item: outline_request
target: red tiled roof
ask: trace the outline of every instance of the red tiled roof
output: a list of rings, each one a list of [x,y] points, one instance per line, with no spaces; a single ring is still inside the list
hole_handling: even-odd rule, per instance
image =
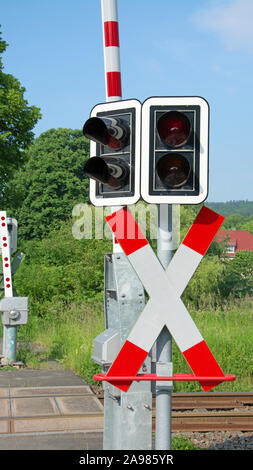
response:
[[[231,246],[235,246],[236,248],[236,252],[242,250],[244,250],[253,251],[253,235],[252,235],[246,230],[221,230],[217,233],[216,237],[216,241],[224,241],[226,238],[228,241],[228,245]]]

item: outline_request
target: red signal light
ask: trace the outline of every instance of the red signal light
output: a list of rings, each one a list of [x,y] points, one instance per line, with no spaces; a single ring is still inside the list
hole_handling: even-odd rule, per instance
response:
[[[188,118],[183,113],[176,111],[170,111],[163,114],[159,119],[157,124],[157,128],[159,135],[163,142],[172,147],[177,147],[181,146],[186,143],[189,137],[191,130],[190,122]]]
[[[189,177],[190,173],[190,165],[187,159],[183,155],[176,153],[168,153],[160,158],[156,166],[157,173],[160,179],[164,186],[169,186],[175,188],[182,186],[186,183]]]

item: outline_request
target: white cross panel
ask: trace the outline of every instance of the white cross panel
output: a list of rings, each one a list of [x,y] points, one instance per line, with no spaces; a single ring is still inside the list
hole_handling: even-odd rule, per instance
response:
[[[222,381],[223,373],[182,301],[180,297],[222,223],[225,218],[203,206],[192,226],[174,256],[166,271],[163,268],[151,247],[139,228],[130,212],[125,207],[105,218],[136,272],[150,297],[149,300],[108,372],[107,377],[114,376],[132,376],[136,375],[144,360],[151,349],[162,328],[166,325],[195,375],[200,376],[209,376],[222,377],[219,382],[200,383],[205,392]],[[128,391],[131,381],[112,383],[123,391]]]
[[[12,284],[11,267],[10,252],[8,232],[7,223],[7,216],[5,211],[0,211],[0,245],[2,253],[3,276],[4,280],[4,291],[5,297],[12,297],[13,295]]]

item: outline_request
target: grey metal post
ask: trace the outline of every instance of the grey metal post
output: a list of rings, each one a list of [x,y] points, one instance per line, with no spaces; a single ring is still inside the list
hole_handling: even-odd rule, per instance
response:
[[[126,393],[107,383],[103,384],[104,390],[104,439],[103,448],[107,450],[119,450],[123,449],[136,450],[151,450],[152,446],[152,395],[150,382],[134,382]],[[142,285],[119,244],[115,242],[115,238],[113,234],[113,255],[105,255],[105,274],[104,278],[105,290],[105,305],[106,327],[115,329],[119,332],[121,347],[145,305],[145,293]],[[102,22],[110,20],[118,21],[117,0],[101,0]],[[114,56],[113,63],[116,72],[120,72],[120,62],[119,47],[114,47]],[[141,372],[151,372],[151,358],[149,355],[141,368]],[[112,72],[111,63],[107,64],[105,42],[104,43],[104,58],[105,78],[108,72]],[[120,100],[123,97],[109,97],[106,92],[106,101]],[[113,206],[112,212],[121,208]],[[107,77],[106,79],[106,90],[107,88]]]
[[[170,450],[171,446],[171,412],[172,390],[172,382],[156,382],[156,450]],[[158,227],[157,250],[157,256],[164,268],[166,269],[172,259],[173,253],[172,224],[172,205],[164,204],[160,204],[158,207]],[[160,376],[168,376],[172,375],[172,338],[170,333],[165,326],[157,339],[156,346],[156,373]]]

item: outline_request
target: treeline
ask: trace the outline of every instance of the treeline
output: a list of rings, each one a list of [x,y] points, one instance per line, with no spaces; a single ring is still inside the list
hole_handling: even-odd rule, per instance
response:
[[[211,209],[218,212],[219,213],[225,217],[227,217],[233,215],[238,214],[244,217],[246,217],[253,216],[253,201],[243,200],[230,200],[232,201],[222,202],[207,202],[206,205]]]

